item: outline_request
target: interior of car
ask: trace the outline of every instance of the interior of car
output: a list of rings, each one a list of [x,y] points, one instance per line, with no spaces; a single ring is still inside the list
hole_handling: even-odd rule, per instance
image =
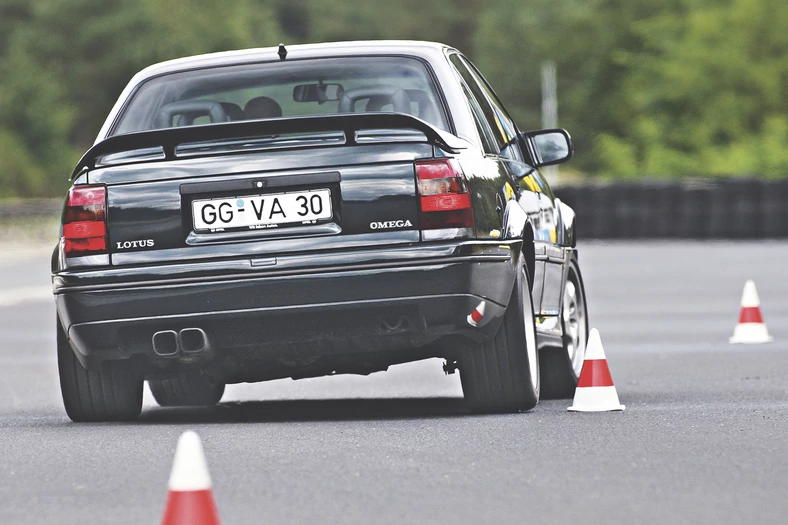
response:
[[[181,100],[164,105],[160,110],[156,127],[174,127],[235,121],[279,118],[285,116],[281,104],[271,97],[262,95],[249,98],[242,107],[234,102],[210,100],[201,98]],[[336,113],[385,112],[405,113],[433,123],[439,111],[426,91],[414,89],[404,89],[395,85],[376,84],[351,89],[344,91],[338,101]]]

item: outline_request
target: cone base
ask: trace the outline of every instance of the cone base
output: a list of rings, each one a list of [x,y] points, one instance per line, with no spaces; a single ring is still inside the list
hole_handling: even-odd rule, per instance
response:
[[[577,412],[596,412],[619,411],[625,411],[625,405],[618,405],[616,406],[604,406],[600,407],[588,406],[571,406],[567,408],[568,411]]]
[[[615,386],[601,386],[585,387],[579,386],[576,390],[573,401],[573,405],[568,408],[568,411],[585,412],[623,411],[626,408],[620,403]]]
[[[764,323],[740,323],[735,327],[733,336],[729,338],[729,343],[734,344],[761,344],[768,343],[773,341],[773,337],[769,335],[768,331]]]
[[[764,339],[754,340],[739,340],[734,337],[729,337],[729,344],[763,344],[773,342],[774,338],[770,336]]]

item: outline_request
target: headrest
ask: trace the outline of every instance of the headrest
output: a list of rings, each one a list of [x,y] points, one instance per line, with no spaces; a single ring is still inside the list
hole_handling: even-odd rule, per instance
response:
[[[356,112],[356,102],[366,99],[370,99],[364,110],[373,111],[378,102],[384,102],[392,104],[394,112],[406,113],[410,113],[410,101],[406,92],[402,89],[396,86],[382,85],[372,85],[352,89],[344,91],[339,103],[338,112],[343,113]],[[377,110],[379,111],[381,107],[386,104],[381,104]],[[372,108],[368,105],[372,103]]]
[[[192,125],[195,119],[202,116],[209,116],[211,123],[225,122],[228,120],[227,115],[221,105],[215,101],[188,99],[174,102],[164,105],[160,110],[157,120],[157,128],[167,128],[174,125],[174,117],[179,115],[182,116],[178,124],[179,126],[188,125]]]
[[[282,117],[282,111],[281,107],[276,101],[269,97],[261,96],[249,100],[244,107],[244,118],[248,120],[275,118]]]

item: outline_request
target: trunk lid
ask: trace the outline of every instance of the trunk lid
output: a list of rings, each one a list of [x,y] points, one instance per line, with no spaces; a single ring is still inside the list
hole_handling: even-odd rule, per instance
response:
[[[392,113],[376,113],[275,119],[167,129],[113,136],[95,145],[84,155],[74,172],[89,184],[101,184],[107,187],[107,243],[112,265],[252,255],[264,255],[366,246],[419,242],[420,203],[414,162],[466,148],[465,142],[412,116]]]
[[[130,264],[153,261],[232,256],[246,253],[271,254],[419,241],[419,206],[414,174],[414,160],[433,156],[432,146],[426,144],[382,144],[374,145],[286,150],[112,167],[90,172],[88,182],[107,185],[109,251],[113,264]]]
[[[466,147],[459,139],[409,115],[377,113],[283,119],[176,128],[114,136],[94,146],[79,163],[74,173],[86,175],[87,183],[107,185],[107,240],[112,265],[257,254],[271,254],[418,242],[420,204],[414,162],[425,159]]]

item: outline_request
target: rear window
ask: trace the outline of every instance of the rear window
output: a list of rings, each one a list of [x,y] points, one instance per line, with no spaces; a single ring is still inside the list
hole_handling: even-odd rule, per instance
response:
[[[355,57],[351,58],[334,58],[225,66],[168,74],[148,80],[137,89],[121,114],[111,135],[182,126],[217,123],[230,121],[382,111],[407,113],[448,131],[447,120],[433,81],[425,65],[417,59],[398,57]]]

